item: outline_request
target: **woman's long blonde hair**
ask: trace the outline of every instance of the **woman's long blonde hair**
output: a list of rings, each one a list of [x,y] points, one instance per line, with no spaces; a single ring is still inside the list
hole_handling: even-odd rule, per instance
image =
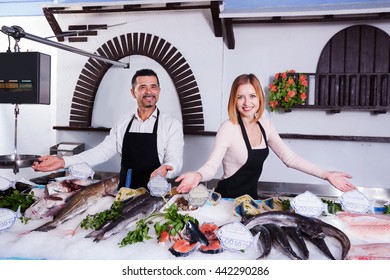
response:
[[[235,79],[232,84],[230,94],[228,105],[228,114],[230,119],[234,124],[238,123],[238,112],[236,106],[238,98],[237,99],[238,91],[238,87],[245,84],[250,84],[254,87],[256,94],[259,99],[259,108],[255,116],[255,121],[257,122],[263,114],[264,110],[264,96],[262,88],[260,82],[257,77],[253,74],[242,74]]]

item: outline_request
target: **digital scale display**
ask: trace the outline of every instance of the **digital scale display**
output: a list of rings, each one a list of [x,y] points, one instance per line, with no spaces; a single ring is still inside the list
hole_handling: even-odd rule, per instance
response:
[[[28,93],[33,93],[33,81],[31,80],[0,80],[0,94],[15,93],[25,92]]]

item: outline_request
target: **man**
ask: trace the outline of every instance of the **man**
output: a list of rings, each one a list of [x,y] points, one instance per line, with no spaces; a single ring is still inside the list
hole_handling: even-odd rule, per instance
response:
[[[111,130],[109,135],[98,146],[79,154],[62,158],[54,156],[45,156],[38,158],[39,162],[34,162],[32,168],[36,171],[40,171],[45,172],[68,167],[72,165],[85,162],[92,167],[108,160],[117,153],[121,154],[120,187],[126,186],[126,176],[129,169],[132,169],[131,183],[130,187],[135,188],[142,187],[146,187],[149,179],[159,174],[168,178],[173,178],[180,172],[183,162],[183,151],[184,143],[182,125],[179,121],[166,114],[160,112],[156,105],[159,98],[160,90],[160,86],[158,76],[153,70],[147,69],[141,69],[136,72],[132,79],[132,85],[131,94],[136,99],[138,107],[136,113],[130,115],[118,122]]]

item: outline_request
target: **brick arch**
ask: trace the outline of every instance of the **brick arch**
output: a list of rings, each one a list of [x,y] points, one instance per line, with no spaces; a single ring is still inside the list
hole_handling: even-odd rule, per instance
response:
[[[172,79],[180,101],[184,133],[200,131],[204,131],[204,119],[201,98],[196,80],[191,69],[186,60],[178,50],[168,42],[162,38],[146,33],[128,33],[112,39],[103,44],[96,52],[101,56],[109,58],[117,61],[125,57],[133,55],[144,55],[154,60],[164,68]],[[69,126],[74,127],[90,127],[91,125],[94,103],[98,88],[104,76],[113,64],[90,58],[85,65],[81,72],[75,88],[71,106]]]

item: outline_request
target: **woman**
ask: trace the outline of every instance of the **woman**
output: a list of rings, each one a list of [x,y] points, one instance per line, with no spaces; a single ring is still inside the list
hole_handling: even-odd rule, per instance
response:
[[[265,100],[260,82],[254,74],[244,74],[237,77],[232,84],[228,106],[229,120],[223,122],[217,133],[213,150],[207,162],[195,172],[188,172],[179,176],[175,181],[180,183],[177,189],[180,192],[188,192],[202,181],[211,180],[216,173],[221,161],[223,165],[223,175],[215,191],[221,193],[222,197],[233,198],[247,194],[257,199],[257,183],[262,172],[263,164],[269,153],[269,147],[288,167],[293,168],[328,181],[335,187],[343,192],[355,189],[354,185],[347,181],[346,178],[353,178],[349,175],[342,172],[327,171],[316,166],[294,153],[282,140],[270,121],[263,116]]]

